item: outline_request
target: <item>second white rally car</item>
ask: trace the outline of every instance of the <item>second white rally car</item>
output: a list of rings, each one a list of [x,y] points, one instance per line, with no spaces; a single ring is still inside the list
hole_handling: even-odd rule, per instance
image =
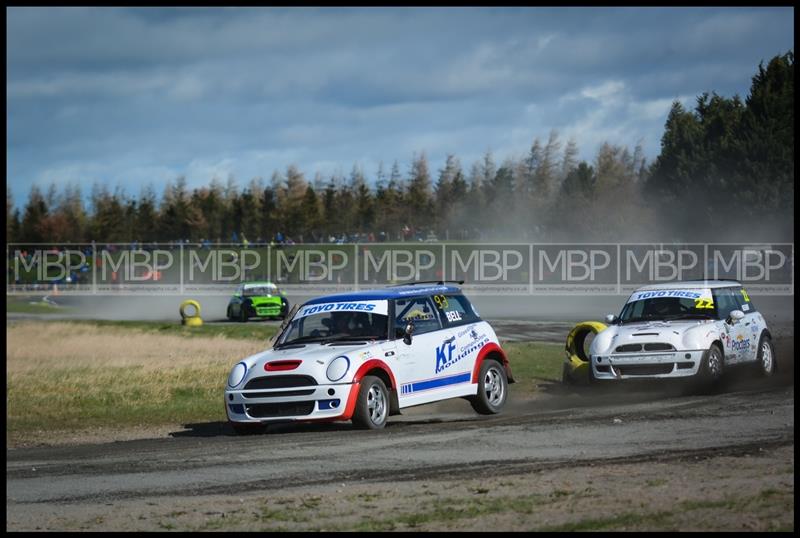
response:
[[[234,366],[229,375],[224,397],[228,420],[237,432],[246,433],[266,424],[282,421],[352,421],[359,426],[372,429],[384,428],[388,417],[407,407],[458,397],[467,398],[478,413],[493,414],[501,410],[507,398],[508,384],[514,382],[508,361],[491,326],[483,320],[458,287],[440,284],[434,285],[412,285],[334,295],[314,299],[299,307],[274,341],[273,348],[246,358]]]
[[[725,369],[731,366],[744,364],[757,365],[763,375],[768,376],[775,372],[776,359],[770,333],[765,320],[739,282],[719,280],[715,281],[688,281],[644,286],[633,293],[618,316],[609,315],[606,320],[611,325],[596,335],[590,346],[590,380],[615,380],[651,378],[683,378],[696,376],[706,384],[712,384],[720,379]]]

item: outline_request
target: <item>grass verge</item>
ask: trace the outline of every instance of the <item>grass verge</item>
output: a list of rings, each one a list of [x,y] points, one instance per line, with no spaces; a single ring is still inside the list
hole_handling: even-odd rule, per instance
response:
[[[62,306],[55,306],[44,301],[39,297],[17,296],[7,296],[7,313],[53,314],[63,314],[72,312],[73,309]]]
[[[169,335],[176,335],[193,338],[202,337],[220,337],[249,340],[258,340],[262,341],[271,338],[277,331],[278,325],[268,325],[262,322],[253,322],[237,324],[207,324],[197,327],[189,327],[181,325],[180,322],[123,321],[98,320],[87,322],[99,327],[141,331],[142,332]],[[64,321],[80,325],[86,325],[86,321]]]
[[[144,428],[225,420],[222,397],[229,370],[238,360],[266,348],[266,340],[277,328],[265,325],[208,325],[194,329],[171,323],[120,321],[23,321],[7,327],[7,447],[52,441],[62,433],[74,434],[86,430],[119,431],[126,428]],[[558,380],[563,356],[563,345],[541,343],[508,343],[503,346],[507,352],[517,384],[511,386],[514,392],[532,392],[542,380]]]

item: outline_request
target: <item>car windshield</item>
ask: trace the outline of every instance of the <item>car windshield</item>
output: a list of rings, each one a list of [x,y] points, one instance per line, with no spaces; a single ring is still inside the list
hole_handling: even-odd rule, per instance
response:
[[[248,297],[256,296],[277,295],[278,291],[277,286],[273,285],[261,285],[259,286],[248,286],[244,288],[243,292],[243,296]]]
[[[316,342],[325,343],[336,341],[381,340],[388,338],[388,318],[385,307],[376,311],[367,310],[364,303],[331,303],[302,308],[287,326],[276,345],[277,347],[285,345]]]
[[[716,311],[710,292],[696,291],[671,290],[667,291],[636,292],[623,309],[619,317],[620,323],[625,323],[643,321],[671,321],[685,319],[715,319]]]

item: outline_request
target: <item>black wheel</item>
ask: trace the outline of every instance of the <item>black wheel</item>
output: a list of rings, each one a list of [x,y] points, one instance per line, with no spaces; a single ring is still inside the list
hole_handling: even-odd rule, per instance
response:
[[[724,367],[724,359],[722,351],[717,344],[712,344],[708,351],[704,353],[699,372],[702,381],[705,385],[712,386],[717,384],[720,380],[722,376]]]
[[[233,319],[232,311],[230,306],[228,306],[226,316],[228,320],[232,321]]]
[[[388,391],[384,383],[380,378],[373,376],[365,376],[362,380],[354,414],[352,419],[353,423],[359,427],[369,429],[380,429],[384,427],[389,413],[389,400]]]
[[[759,371],[763,377],[770,377],[775,373],[777,364],[773,345],[770,337],[766,335],[762,335],[759,344],[757,358]]]
[[[245,305],[240,305],[239,317],[239,321],[243,323],[247,322],[248,318]]]
[[[257,423],[250,423],[232,422],[228,422],[232,427],[234,431],[238,435],[253,435],[260,434],[265,432],[266,428],[263,424]]]
[[[479,374],[478,390],[478,394],[470,400],[473,409],[480,414],[496,414],[500,412],[507,398],[508,388],[507,376],[504,367],[496,361],[492,360],[484,360],[481,366]]]

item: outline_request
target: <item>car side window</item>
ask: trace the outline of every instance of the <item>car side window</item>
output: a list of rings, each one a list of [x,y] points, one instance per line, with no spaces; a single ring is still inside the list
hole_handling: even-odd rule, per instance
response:
[[[747,292],[744,288],[739,288],[735,290],[735,296],[740,309],[746,314],[755,313],[757,310],[753,304]]]
[[[481,321],[468,301],[463,295],[433,295],[433,301],[440,313],[441,320],[445,327],[452,327]]]
[[[414,334],[421,334],[434,331],[441,329],[440,323],[432,302],[429,297],[418,297],[406,299],[397,299],[395,302],[395,326],[401,330],[410,322],[414,324]]]
[[[723,320],[727,318],[732,310],[740,309],[740,306],[732,288],[719,288],[714,290],[713,289],[714,298],[714,302],[717,308],[718,319]]]

